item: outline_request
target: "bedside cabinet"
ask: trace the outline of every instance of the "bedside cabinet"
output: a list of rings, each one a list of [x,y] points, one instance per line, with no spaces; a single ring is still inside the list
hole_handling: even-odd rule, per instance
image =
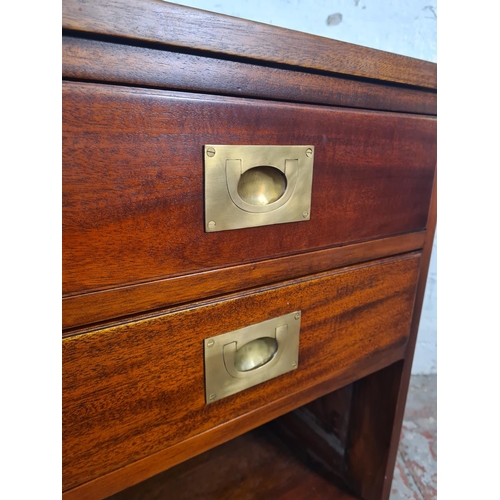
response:
[[[436,64],[154,0],[115,0],[107,2],[63,0],[63,499],[326,498],[379,500],[389,497],[436,220]]]

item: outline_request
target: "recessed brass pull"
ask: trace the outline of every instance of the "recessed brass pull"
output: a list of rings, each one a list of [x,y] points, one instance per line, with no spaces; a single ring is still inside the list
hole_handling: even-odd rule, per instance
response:
[[[298,368],[298,352],[301,314],[299,310],[295,312],[213,337],[205,340],[205,380],[206,402],[210,403],[236,393]]]
[[[278,349],[278,344],[276,338],[267,337],[263,337],[249,342],[238,349],[236,351],[234,358],[234,367],[241,372],[247,372],[260,367],[270,362],[275,355]]]
[[[245,202],[255,206],[262,205],[268,205],[277,201],[282,197],[285,192],[287,185],[287,180],[285,174],[278,169],[271,166],[258,166],[245,171],[241,176],[238,182],[237,189],[240,198]]]
[[[205,145],[204,152],[205,182],[205,231],[210,232],[286,223],[307,221],[310,217],[314,153],[314,146],[310,145],[297,146],[213,145]]]
[[[288,337],[288,324],[282,322],[279,326],[273,325],[274,329],[270,330],[265,326],[268,322],[263,323],[242,329],[236,332],[240,332],[236,341],[223,343],[223,359],[226,371],[232,378],[247,379],[251,379],[253,376],[262,372],[267,372],[275,365],[279,364],[281,357],[286,350]],[[271,336],[266,337],[262,336],[262,333],[268,331]],[[239,370],[238,366],[248,368]],[[236,361],[239,355],[240,360]]]

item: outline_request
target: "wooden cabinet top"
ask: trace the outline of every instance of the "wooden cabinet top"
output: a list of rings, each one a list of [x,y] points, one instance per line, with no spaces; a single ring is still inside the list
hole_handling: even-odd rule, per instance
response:
[[[295,68],[321,74],[330,73],[345,75],[359,79],[380,80],[408,86],[433,89],[437,88],[437,65],[433,63],[304,33],[173,4],[157,0],[110,0],[103,2],[92,0],[64,0],[63,5],[63,29],[102,36],[118,37],[136,45],[150,45],[168,47],[194,54],[212,55],[233,60],[264,63],[268,65],[290,69]]]

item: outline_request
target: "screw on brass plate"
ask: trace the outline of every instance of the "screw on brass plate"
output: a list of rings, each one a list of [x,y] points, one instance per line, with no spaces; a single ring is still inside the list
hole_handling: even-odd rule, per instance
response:
[[[309,157],[313,154],[313,150],[310,148],[309,147],[306,151],[306,156]]]
[[[292,364],[292,368],[296,368],[297,366],[297,362],[293,362]]]
[[[210,394],[209,398],[210,400],[214,400],[216,398],[216,394],[215,393],[211,393],[213,394]]]
[[[213,347],[215,343],[216,342],[212,339],[210,339],[207,343],[207,347]]]
[[[213,147],[209,147],[208,149],[207,147],[206,153],[208,157],[212,157],[215,156],[216,152],[214,148]]]
[[[300,313],[296,313],[294,317],[296,320],[300,319]]]
[[[209,221],[208,226],[210,229],[214,229],[216,226],[216,225],[215,221]]]
[[[302,215],[303,215],[303,218],[307,218],[309,214],[307,211],[304,211]]]

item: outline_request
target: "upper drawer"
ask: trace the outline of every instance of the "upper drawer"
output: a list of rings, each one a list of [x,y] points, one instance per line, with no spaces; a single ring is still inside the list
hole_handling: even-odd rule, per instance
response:
[[[436,124],[433,118],[403,114],[375,112],[150,90],[65,82],[63,88],[63,293],[71,294],[249,262],[321,248],[425,229],[432,186],[436,154]],[[205,144],[252,145],[315,145],[315,151],[310,221],[212,233],[204,231],[204,193],[203,148]]]

